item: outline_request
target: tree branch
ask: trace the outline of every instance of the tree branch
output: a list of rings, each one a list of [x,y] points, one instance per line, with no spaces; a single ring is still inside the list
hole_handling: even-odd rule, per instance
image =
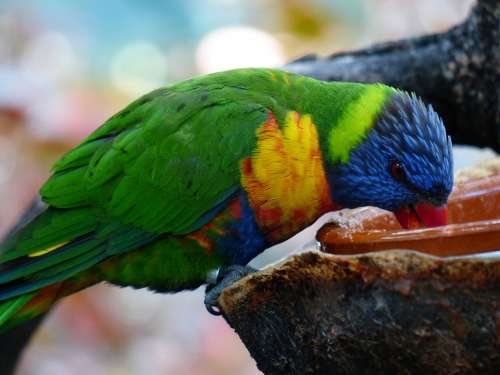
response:
[[[332,80],[366,82],[381,82],[410,91],[414,91],[432,104],[443,117],[454,142],[482,146],[488,146],[500,152],[500,0],[479,0],[464,22],[446,32],[381,44],[359,51],[335,54],[327,58],[321,59],[314,56],[307,56],[285,66],[286,70],[328,81]]]
[[[236,331],[256,361],[260,370],[267,374],[498,374],[500,369],[499,341],[500,313],[500,261],[474,259],[464,260],[447,260],[409,251],[389,251],[355,256],[335,256],[316,253],[306,253],[295,257],[278,267],[248,276],[225,290],[219,300],[226,320]]]

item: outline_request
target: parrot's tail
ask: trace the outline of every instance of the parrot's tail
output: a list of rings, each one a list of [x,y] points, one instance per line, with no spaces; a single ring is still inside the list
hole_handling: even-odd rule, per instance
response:
[[[48,311],[55,302],[68,293],[63,286],[63,281],[40,289],[35,292],[25,294],[5,300],[0,302],[0,333],[20,324]]]
[[[16,228],[0,246],[0,332],[19,324],[45,312],[60,298],[67,294],[68,289],[80,289],[88,285],[75,287],[74,282],[63,286],[65,280],[79,271],[88,268],[86,262],[95,255],[95,249],[99,247],[92,235],[95,225],[95,220],[89,212],[81,209],[65,211],[47,208],[43,208],[37,215]]]
[[[154,240],[159,235],[149,233],[137,228],[115,224],[99,225],[95,213],[89,208],[59,209],[48,207],[10,235],[0,246],[0,331],[34,317],[48,310],[59,299],[101,281],[99,272],[85,272],[102,261],[114,255],[131,250]]]
[[[16,320],[15,317],[18,312],[33,298],[33,294],[28,294],[8,300],[4,301],[0,303],[0,332],[8,328],[9,322],[13,322]]]
[[[0,302],[0,333],[20,324],[25,321],[29,320],[42,313],[48,310],[52,303],[40,303],[43,301],[35,301],[40,298],[35,297],[39,293],[31,293]]]

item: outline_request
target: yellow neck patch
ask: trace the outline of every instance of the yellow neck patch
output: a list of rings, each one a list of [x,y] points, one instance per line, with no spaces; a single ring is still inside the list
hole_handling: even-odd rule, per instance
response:
[[[323,166],[317,130],[310,115],[301,115],[296,112],[288,112],[285,119],[284,125],[281,129],[276,119],[271,113],[268,119],[256,132],[257,140],[257,147],[252,156],[245,159],[241,162],[241,183],[248,195],[250,205],[254,213],[256,221],[266,235],[267,239],[273,242],[278,242],[296,233],[308,225],[332,207],[330,189]]]
[[[349,159],[350,152],[364,139],[368,131],[372,127],[377,116],[381,110],[388,94],[396,90],[380,84],[374,84],[368,86],[358,99],[350,103],[347,107],[336,125],[330,132],[328,136],[329,158],[333,163],[346,163]]]

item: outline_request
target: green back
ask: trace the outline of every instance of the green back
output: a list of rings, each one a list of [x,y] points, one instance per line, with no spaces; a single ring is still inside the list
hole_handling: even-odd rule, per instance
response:
[[[243,69],[195,78],[145,95],[111,118],[55,164],[52,176],[41,189],[42,199],[50,205],[49,210],[31,223],[3,247],[5,253],[0,256],[0,265],[5,271],[0,274],[0,285],[10,283],[9,290],[0,291],[0,300],[22,294],[64,279],[105,259],[155,241],[160,233],[183,234],[194,231],[209,221],[240,188],[240,161],[251,154],[256,144],[255,133],[272,112],[281,124],[289,110],[312,115],[320,136],[320,146],[331,158],[332,132],[351,118],[354,104],[366,94],[367,85],[347,83],[327,83],[270,69]],[[365,126],[355,130],[361,135],[347,146],[353,148],[369,127]]]

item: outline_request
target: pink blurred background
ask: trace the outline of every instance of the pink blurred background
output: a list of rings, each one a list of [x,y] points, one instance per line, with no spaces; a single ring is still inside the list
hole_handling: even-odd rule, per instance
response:
[[[2,199],[0,214],[0,233],[4,233],[27,206],[48,174],[51,165],[59,156],[128,102],[151,89],[199,74],[243,66],[279,66],[292,59],[311,52],[327,55],[340,50],[360,48],[374,42],[444,30],[465,17],[473,0],[270,0],[166,0],[153,2],[81,0],[68,2],[64,0],[1,0],[0,5],[0,192]],[[222,319],[210,316],[203,307],[203,290],[175,295],[159,295],[143,290],[122,289],[101,285],[66,299],[55,308],[34,338],[19,368],[19,375],[114,374],[199,374],[203,375],[258,374],[255,364],[238,338]]]

